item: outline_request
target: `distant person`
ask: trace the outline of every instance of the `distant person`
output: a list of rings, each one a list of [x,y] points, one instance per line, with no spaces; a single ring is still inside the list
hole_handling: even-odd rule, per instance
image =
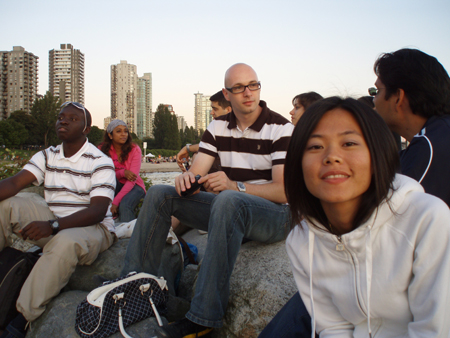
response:
[[[103,142],[99,145],[99,149],[108,156],[112,158],[115,167],[116,179],[116,183],[115,196],[111,207],[111,211],[114,217],[118,217],[120,222],[128,222],[136,218],[135,210],[140,201],[145,195],[145,184],[140,176],[141,160],[142,152],[139,146],[132,142],[132,138],[127,125],[124,121],[116,119],[108,125],[103,138]]]
[[[231,112],[232,108],[230,102],[226,100],[221,90],[210,97],[211,107],[211,114],[214,119],[220,116],[225,115]],[[187,171],[184,165],[189,163],[189,154],[191,153],[195,155],[199,150],[199,144],[191,145],[193,144],[186,144],[180,151],[176,156],[176,160],[178,165],[183,172]],[[220,169],[220,161],[217,157],[217,161],[213,164],[212,170],[219,171]]]
[[[291,119],[292,123],[296,126],[300,118],[308,107],[319,100],[323,99],[323,97],[319,94],[315,92],[306,92],[308,93],[303,93],[295,96],[292,101],[292,105],[295,107],[290,111]]]
[[[6,338],[21,337],[25,335],[26,324],[35,320],[45,311],[47,305],[61,290],[68,282],[77,265],[91,265],[99,254],[109,248],[114,243],[114,223],[108,209],[114,197],[115,181],[113,161],[104,154],[87,140],[87,136],[91,129],[91,113],[79,103],[67,102],[62,105],[56,121],[56,135],[63,143],[55,147],[50,147],[35,154],[19,173],[12,177],[0,181],[0,234],[0,250],[11,245],[10,235],[14,233],[26,240],[43,248],[43,254],[33,268],[22,288],[17,303],[17,309],[20,314],[10,323],[1,337]],[[32,183],[36,185],[44,185],[47,207],[23,197],[15,196],[21,190]]]
[[[425,191],[442,199],[450,206],[450,83],[450,79],[447,72],[437,59],[421,51],[414,49],[402,49],[395,52],[381,55],[375,63],[374,71],[378,78],[375,83],[376,88],[371,88],[370,92],[374,97],[375,108],[391,130],[404,137],[410,144],[400,155],[401,169],[402,173],[417,180],[424,187]]]

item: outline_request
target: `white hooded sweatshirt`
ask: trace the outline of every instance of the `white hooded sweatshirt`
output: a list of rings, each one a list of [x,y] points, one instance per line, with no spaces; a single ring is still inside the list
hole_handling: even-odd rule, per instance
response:
[[[370,337],[402,337],[449,337],[450,327],[450,212],[448,206],[441,200],[424,192],[420,184],[404,175],[397,175],[394,182],[395,190],[390,201],[390,206],[384,201],[364,224],[339,238],[320,225],[325,231],[320,230],[305,221],[291,231],[286,243],[288,255],[291,261],[295,280],[302,299],[311,317],[313,325],[321,337]]]

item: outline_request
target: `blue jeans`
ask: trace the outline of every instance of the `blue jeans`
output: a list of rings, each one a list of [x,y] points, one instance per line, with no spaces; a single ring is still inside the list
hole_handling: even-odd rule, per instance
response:
[[[194,228],[208,231],[208,243],[197,281],[197,285],[190,309],[186,316],[190,320],[201,325],[218,328],[222,326],[222,321],[227,305],[229,294],[229,282],[243,237],[260,242],[271,243],[279,241],[285,238],[290,227],[291,219],[288,206],[274,203],[262,198],[239,192],[226,190],[217,195],[211,193],[203,192],[187,197],[179,197],[174,187],[161,185],[151,187],[146,196],[126,252],[123,274],[133,271],[140,271],[156,274],[160,263],[160,258],[171,223],[171,215],[177,217],[182,223]]]
[[[311,318],[298,292],[283,306],[283,307],[261,333],[258,338],[311,338]]]
[[[122,199],[119,205],[119,222],[128,222],[136,218],[135,210],[140,201],[145,195],[145,191],[139,185],[135,184],[132,190],[127,193]],[[117,180],[116,181],[116,185],[115,196],[120,192],[124,185]]]

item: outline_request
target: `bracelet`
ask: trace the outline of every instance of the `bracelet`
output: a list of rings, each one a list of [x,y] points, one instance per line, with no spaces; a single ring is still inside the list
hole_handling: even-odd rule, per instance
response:
[[[186,144],[186,148],[189,154],[190,151],[190,148],[189,147],[193,144]]]

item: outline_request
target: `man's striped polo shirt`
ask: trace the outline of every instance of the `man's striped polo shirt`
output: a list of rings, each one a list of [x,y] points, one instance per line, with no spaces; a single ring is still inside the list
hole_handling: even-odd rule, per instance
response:
[[[241,131],[237,125],[236,117],[233,112],[219,117],[212,121],[203,135],[200,145],[199,151],[214,157],[219,156],[220,158],[222,169],[227,175],[229,179],[237,181],[242,181],[259,184],[272,182],[272,167],[275,165],[281,165],[285,163],[286,154],[294,126],[284,117],[270,110],[264,101],[260,101],[262,112],[254,124],[242,131]]]
[[[78,152],[69,158],[65,158],[62,144],[55,147],[50,147],[35,154],[31,159],[24,167],[24,169],[31,172],[36,178],[35,185],[40,185],[44,182],[45,199],[50,209],[56,217],[61,218],[72,214],[89,206],[91,197],[101,196],[109,198],[112,201],[114,197],[116,181],[114,166],[112,160],[93,145],[87,141]],[[114,231],[114,224],[108,207],[108,212],[102,224],[112,231]]]

